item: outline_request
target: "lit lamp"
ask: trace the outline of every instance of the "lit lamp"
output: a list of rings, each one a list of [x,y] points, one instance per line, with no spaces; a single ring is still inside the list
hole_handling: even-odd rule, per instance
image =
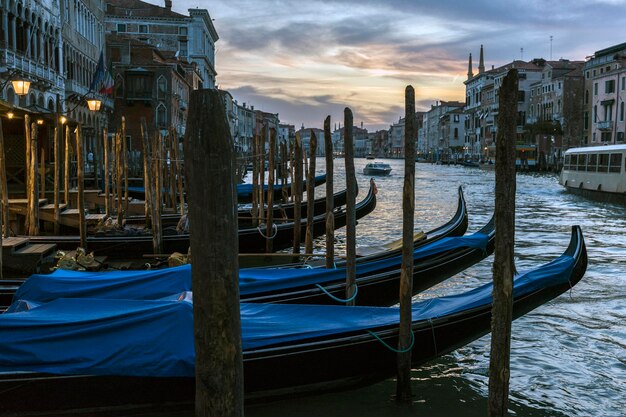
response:
[[[11,81],[13,88],[14,92],[19,96],[22,96],[27,95],[30,87],[30,81],[20,80],[13,80]]]
[[[67,122],[67,118],[65,116],[61,116],[59,120],[61,124],[65,124]]]
[[[43,125],[44,121],[43,119],[37,119],[36,123],[39,125]]]
[[[90,111],[94,112],[99,111],[102,103],[100,100],[93,98],[87,100],[87,104]]]
[[[14,113],[12,112],[8,112],[7,115],[8,119],[13,119],[14,115]]]

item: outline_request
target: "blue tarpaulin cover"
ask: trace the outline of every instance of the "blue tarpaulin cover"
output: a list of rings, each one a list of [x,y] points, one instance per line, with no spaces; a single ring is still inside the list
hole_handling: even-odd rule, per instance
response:
[[[241,198],[242,197],[248,197],[252,194],[253,188],[253,184],[245,183],[237,184],[237,196]],[[314,184],[326,179],[326,174],[322,174],[315,177]],[[306,180],[303,180],[303,189],[306,189]],[[264,190],[267,191],[268,189],[268,185],[264,185]],[[275,190],[278,190],[278,187],[275,186]]]
[[[156,300],[73,299],[58,299],[24,311],[0,314],[0,372],[34,371],[61,374],[125,375],[130,376],[194,376],[193,311],[189,293],[184,292]],[[244,355],[246,351],[285,342],[298,343],[314,337],[337,336],[347,332],[374,330],[387,326],[398,326],[400,309],[391,307],[361,307],[253,304],[241,303],[242,338]],[[426,300],[413,304],[413,322],[419,322],[459,313],[465,310],[491,305],[493,284],[487,284],[462,294]],[[574,258],[564,255],[550,263],[518,277],[514,283],[514,297],[518,297],[542,288],[568,282],[574,265]]]
[[[192,290],[191,268],[190,264],[161,270],[130,271],[84,272],[57,270],[50,274],[34,274],[22,284],[16,293],[14,300],[26,299],[32,302],[47,302],[59,298],[101,298],[158,299],[173,293]],[[345,268],[330,269],[320,268],[249,268],[240,270],[240,294],[244,296],[278,290],[332,282],[345,279]],[[445,238],[420,247],[414,251],[414,260],[417,262],[424,258],[462,248],[476,248],[486,250],[488,236],[479,232],[469,236]],[[357,264],[357,277],[401,265],[401,255],[390,258]]]

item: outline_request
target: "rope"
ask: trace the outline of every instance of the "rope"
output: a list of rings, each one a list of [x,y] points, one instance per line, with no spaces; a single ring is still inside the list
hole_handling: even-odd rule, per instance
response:
[[[348,299],[343,300],[336,297],[330,293],[323,287],[319,284],[316,284],[316,286],[332,299],[340,303],[347,303],[353,301],[356,297],[358,293],[358,286],[354,283],[355,290],[354,294]]]
[[[410,332],[411,336],[411,341],[410,346],[404,349],[396,349],[392,347],[389,345],[376,334],[373,332],[368,330],[367,332],[375,338],[382,344],[391,351],[397,353],[405,353],[409,351],[413,348],[415,340],[414,334],[413,331]]]
[[[265,226],[265,223],[261,223],[257,228],[257,229],[259,233],[263,238],[271,240],[275,238],[277,234],[278,230],[277,231],[277,226],[276,224],[272,224],[272,235],[270,236],[265,235],[261,230],[261,226]]]

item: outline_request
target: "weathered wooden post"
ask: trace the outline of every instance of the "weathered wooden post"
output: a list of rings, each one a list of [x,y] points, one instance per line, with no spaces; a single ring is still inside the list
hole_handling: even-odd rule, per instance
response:
[[[252,160],[253,164],[252,203],[252,222],[254,226],[257,226],[259,222],[259,156],[258,158],[259,150],[259,138],[258,133],[255,128],[255,133],[252,144],[253,150]]]
[[[513,277],[515,273],[514,259],[515,205],[516,182],[515,173],[515,146],[517,111],[518,77],[517,70],[512,68],[504,78],[499,91],[499,99],[498,130],[496,136],[496,151],[495,174],[496,178],[495,195],[495,224],[497,232],[495,239],[495,251],[493,267],[493,299],[491,329],[491,353],[490,357],[488,413],[489,417],[499,417],[508,415],[508,400],[510,369],[510,346],[511,338]]]
[[[31,217],[30,215],[32,202],[31,199],[31,134],[30,117],[26,113],[24,121],[25,157],[25,179],[27,207],[27,212],[25,218],[25,222],[24,226],[26,234],[29,234]]]
[[[45,180],[45,150],[46,149],[42,148],[40,153],[39,164],[39,183],[40,185],[39,190],[40,198],[45,198],[45,187],[46,189]]]
[[[126,135],[126,129],[125,118],[126,117],[122,116],[121,121],[121,135],[122,147],[121,147],[123,166],[124,190],[124,215],[128,214],[129,195],[128,188],[128,153]]]
[[[70,163],[71,165],[70,156],[70,128],[66,124],[65,129],[65,141],[64,164],[64,201],[67,206],[71,207],[69,196],[70,178]]]
[[[59,118],[57,116],[54,131],[54,188],[53,192],[54,210],[54,223],[53,227],[55,236],[59,234],[60,208],[60,178],[61,174],[60,167],[61,153],[60,140],[62,129],[59,123]]]
[[[0,119],[0,191],[2,194],[2,228],[0,228],[0,232],[5,238],[9,237],[9,208],[8,190],[6,166],[6,162],[4,140],[2,125],[2,121]]]
[[[294,187],[294,220],[294,227],[293,250],[293,254],[299,254],[301,245],[301,214],[302,192],[302,146],[300,137],[297,133],[294,145],[294,156],[293,163],[295,164],[294,169],[294,176],[292,180]]]
[[[190,236],[193,258],[192,274],[196,363],[196,416],[243,416],[243,374],[239,301],[238,269],[237,199],[235,189],[234,174],[235,170],[232,144],[223,102],[218,92],[214,90],[195,90],[191,95],[184,150],[190,221],[192,225]],[[219,239],[207,239],[207,236],[219,236]]]
[[[307,222],[305,240],[305,253],[309,254],[313,252],[313,227],[314,209],[313,205],[315,197],[315,179],[314,181],[316,164],[317,142],[316,136],[313,130],[311,130],[310,147],[310,158],[309,156],[310,165],[307,178]]]
[[[413,338],[411,333],[412,315],[413,263],[414,231],[415,183],[415,141],[417,137],[417,130],[415,112],[415,98],[413,86],[407,86],[405,92],[405,153],[404,157],[405,167],[403,195],[403,226],[402,249],[402,260],[399,295],[400,307],[400,320],[399,329],[397,382],[396,393],[396,401],[405,404],[410,404],[412,399],[411,388],[411,347]]]
[[[332,135],[330,129],[331,119],[328,115],[324,122],[325,157],[326,163],[326,251],[325,264],[326,268],[334,268],[335,264],[334,255],[334,208],[333,187],[334,177],[333,173],[334,169]]]
[[[275,148],[276,132],[273,127],[270,131],[269,147],[268,170],[268,185],[267,204],[268,206],[266,222],[266,252],[269,253],[273,252],[273,215],[274,193],[275,169]]]
[[[37,175],[38,157],[38,131],[36,123],[32,123],[30,127],[29,144],[29,157],[30,159],[29,170],[28,193],[29,197],[28,220],[28,235],[34,236],[39,234],[39,223],[38,218],[39,204],[38,181]]]
[[[109,155],[109,149],[107,137],[107,130],[105,127],[103,130],[103,142],[104,158],[103,162],[104,166],[104,188],[105,210],[105,214],[108,218],[110,215],[110,190]]]
[[[121,134],[118,132],[116,132],[115,140],[116,166],[116,183],[117,205],[117,221],[118,227],[122,228],[123,222],[123,215],[124,217],[122,201],[123,197],[122,192],[122,178],[123,172],[122,151]]]
[[[151,166],[149,162],[149,148],[150,150],[146,120],[142,117],[140,121],[140,125],[142,141],[143,164],[144,172],[144,202],[145,228],[152,229],[152,206],[151,202],[152,198],[151,186],[152,182]],[[156,246],[153,239],[153,249],[156,254]]]
[[[353,123],[353,115],[351,109],[346,107],[344,111],[344,143],[345,161],[346,183],[346,258],[346,299],[351,300],[346,305],[356,305],[353,297],[356,290],[355,280],[356,276],[356,198],[357,185],[354,162]]]
[[[178,138],[174,131],[174,157],[176,161],[177,190],[179,201],[180,208],[179,209],[181,216],[185,214],[185,198],[184,193],[183,182],[182,161],[179,155],[179,145]]]
[[[77,206],[79,218],[79,224],[80,244],[82,248],[87,249],[86,225],[85,220],[84,191],[84,162],[83,155],[82,132],[81,126],[78,125],[75,132],[76,136],[77,171]]]
[[[281,187],[282,203],[285,204],[289,201],[289,194],[287,186],[288,180],[288,160],[287,147],[286,143],[281,143],[279,147],[280,148],[281,168]]]
[[[261,221],[264,217],[265,189],[265,147],[267,132],[267,125],[264,125],[259,136],[259,199],[258,216]]]
[[[153,252],[156,254],[162,253],[162,241],[160,215],[161,204],[160,203],[159,180],[159,176],[158,153],[157,155],[159,133],[155,132],[153,139],[147,138],[149,162],[148,170],[149,174],[150,201],[152,220]]]

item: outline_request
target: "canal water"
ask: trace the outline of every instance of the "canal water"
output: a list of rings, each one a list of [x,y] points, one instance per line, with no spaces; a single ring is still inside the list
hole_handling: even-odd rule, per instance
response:
[[[517,176],[516,228],[515,260],[518,271],[524,271],[548,262],[561,254],[568,244],[572,225],[582,226],[588,250],[589,264],[585,277],[573,289],[514,322],[511,353],[510,404],[511,416],[626,416],[626,207],[591,201],[565,192],[559,185],[556,175],[522,173]],[[361,417],[410,416],[486,416],[490,340],[487,336],[413,371],[414,403],[410,408],[394,404],[395,380],[388,380],[365,388],[245,407],[247,416],[357,416]],[[469,233],[477,230],[489,220],[494,210],[495,172],[466,167],[416,164],[416,230],[429,230],[448,221],[456,209],[458,186],[463,187],[469,210]],[[401,203],[404,160],[386,160],[393,167],[392,176],[377,178],[378,203],[374,212],[360,221],[357,227],[358,246],[373,246],[400,238],[402,221]],[[419,299],[462,292],[491,280],[492,256],[415,298]],[[361,173],[366,159],[357,159],[355,163],[361,199],[367,190],[368,178]],[[345,181],[343,161],[335,159],[336,191],[343,188]],[[319,173],[324,173],[324,161],[322,157],[317,162]],[[344,231],[338,231],[339,247],[344,239]]]

